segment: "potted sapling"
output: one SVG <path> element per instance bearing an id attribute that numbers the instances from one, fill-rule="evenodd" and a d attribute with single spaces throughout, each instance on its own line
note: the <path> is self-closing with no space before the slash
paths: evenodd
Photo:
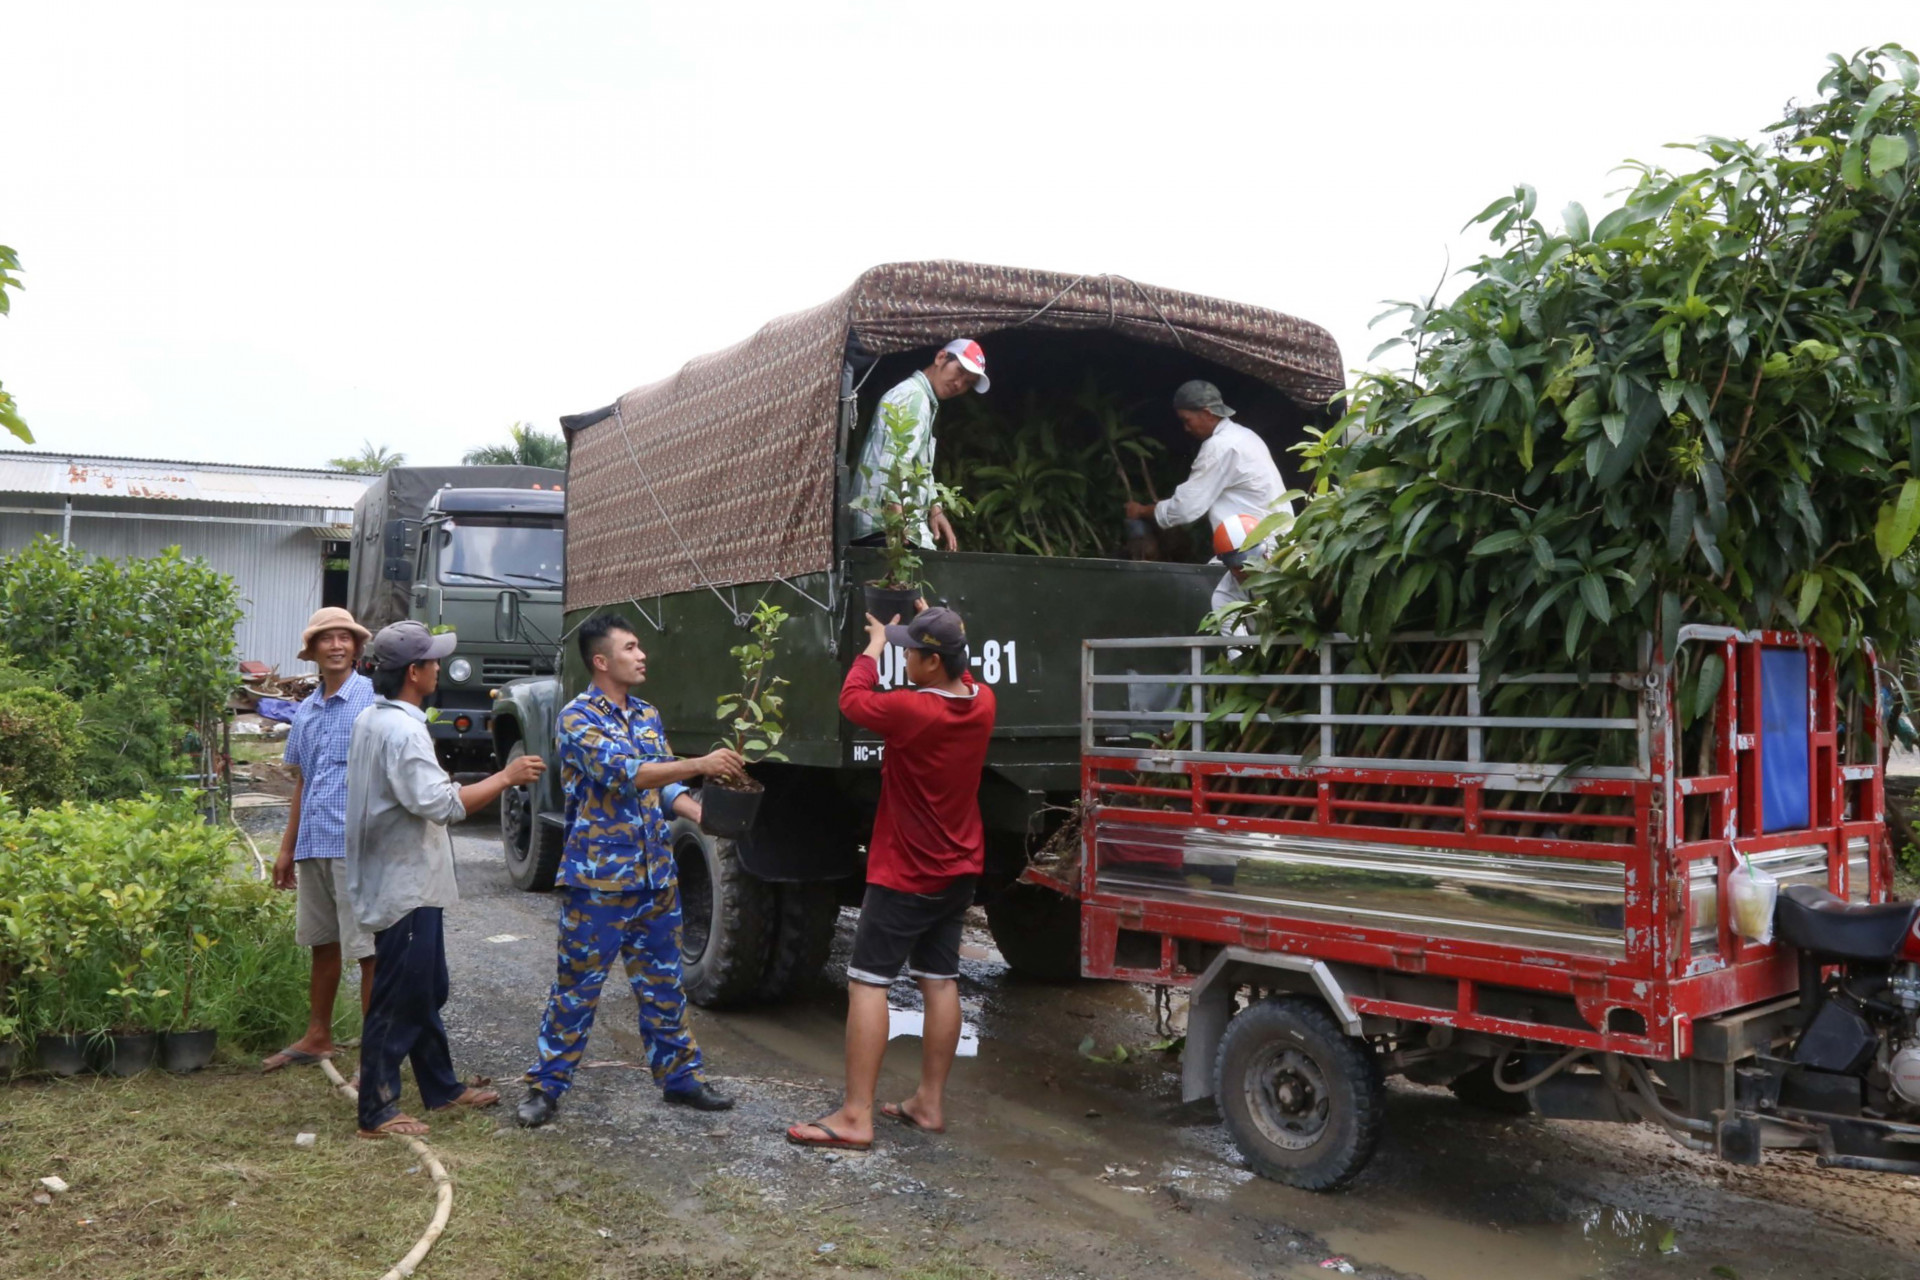
<path id="1" fill-rule="evenodd" d="M 865 493 L 849 505 L 871 516 L 883 534 L 883 575 L 862 585 L 865 612 L 883 621 L 912 618 L 922 588 L 919 535 L 931 512 L 937 508 L 952 516 L 964 515 L 968 506 L 957 490 L 938 481 L 929 466 L 920 460 L 913 448 L 916 420 L 911 408 L 883 403 L 881 429 L 890 435 L 890 447 L 883 453 L 888 465 L 877 474 L 867 470 Z"/>
<path id="2" fill-rule="evenodd" d="M 185 1073 L 200 1069 L 211 1061 L 217 1045 L 218 1028 L 195 1024 L 194 985 L 198 967 L 218 941 L 195 930 L 179 949 L 179 1001 L 174 1015 L 161 1040 L 161 1064 L 168 1072 Z"/>
<path id="3" fill-rule="evenodd" d="M 783 734 L 783 698 L 779 691 L 788 681 L 768 674 L 768 667 L 775 656 L 778 631 L 788 615 L 785 610 L 762 599 L 752 614 L 750 641 L 731 650 L 741 669 L 740 691 L 720 696 L 716 716 L 728 729 L 719 746 L 730 747 L 749 763 L 787 760 L 777 749 Z M 702 827 L 711 835 L 736 839 L 751 829 L 764 795 L 764 785 L 748 775 L 736 779 L 712 778 L 703 785 L 701 793 Z"/>
<path id="4" fill-rule="evenodd" d="M 107 995 L 120 1002 L 120 1018 L 103 1039 L 96 1039 L 97 1069 L 112 1075 L 124 1077 L 136 1075 L 152 1067 L 158 1059 L 160 1035 L 154 1028 L 157 1009 L 171 994 L 170 988 L 154 986 L 146 964 L 152 957 L 153 947 L 144 948 L 139 961 L 114 967 L 120 984 L 108 990 Z"/>

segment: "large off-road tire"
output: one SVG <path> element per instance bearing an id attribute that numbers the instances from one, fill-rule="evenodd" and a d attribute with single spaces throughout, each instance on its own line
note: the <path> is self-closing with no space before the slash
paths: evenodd
<path id="1" fill-rule="evenodd" d="M 1526 1094 L 1502 1090 L 1495 1082 L 1495 1062 L 1487 1061 L 1449 1082 L 1448 1087 L 1460 1102 L 1476 1109 L 1503 1116 L 1523 1116 L 1531 1113 L 1532 1107 Z M 1503 1074 L 1508 1083 L 1522 1082 L 1527 1077 L 1522 1058 L 1516 1054 L 1507 1058 Z"/>
<path id="2" fill-rule="evenodd" d="M 549 892 L 553 887 L 564 845 L 565 831 L 556 824 L 540 822 L 535 811 L 534 787 L 517 785 L 503 792 L 499 801 L 500 828 L 509 879 L 517 889 L 533 892 Z M 507 765 L 527 754 L 523 743 L 515 743 L 507 757 Z"/>
<path id="3" fill-rule="evenodd" d="M 1080 916 L 1078 903 L 1048 888 L 1018 881 L 985 903 L 990 932 L 1000 953 L 1012 971 L 1025 977 L 1062 982 L 1080 977 Z"/>
<path id="4" fill-rule="evenodd" d="M 683 920 L 682 941 L 683 986 L 690 1000 L 703 1007 L 724 1009 L 751 1000 L 764 971 L 773 928 L 774 905 L 770 886 L 743 868 L 734 841 L 711 836 L 690 820 L 676 817 L 670 825 L 670 840 L 677 871 Z"/>
<path id="5" fill-rule="evenodd" d="M 1378 1144 L 1384 1119 L 1384 1085 L 1377 1059 L 1365 1042 L 1345 1035 L 1322 1003 L 1310 997 L 1290 996 L 1262 999 L 1230 1019 L 1216 1056 L 1216 1094 L 1228 1131 L 1250 1166 L 1266 1177 L 1304 1189 L 1324 1192 L 1342 1187 L 1366 1164 Z"/>
<path id="6" fill-rule="evenodd" d="M 796 986 L 819 974 L 829 958 L 839 914 L 837 887 L 832 884 L 806 883 L 783 883 L 771 886 L 775 907 L 775 923 L 764 969 L 754 997 L 763 1001 L 777 1001 L 789 995 Z"/>

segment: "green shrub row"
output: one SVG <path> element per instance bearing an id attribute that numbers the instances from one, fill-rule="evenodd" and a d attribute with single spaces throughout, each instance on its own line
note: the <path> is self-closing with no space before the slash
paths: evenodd
<path id="1" fill-rule="evenodd" d="M 217 1029 L 226 1043 L 247 1049 L 275 1046 L 304 1025 L 308 957 L 294 942 L 292 898 L 260 882 L 250 860 L 236 860 L 232 829 L 207 825 L 195 812 L 192 799 L 149 797 L 18 812 L 13 804 L 0 805 L 0 1039 L 52 1033 L 93 1035 L 112 1031 Z"/>
<path id="2" fill-rule="evenodd" d="M 167 790 L 189 766 L 180 751 L 185 731 L 151 676 L 138 675 L 75 698 L 62 687 L 58 673 L 29 671 L 13 664 L 9 655 L 0 654 L 0 788 L 19 809 L 47 808 L 72 800 L 118 800 Z"/>
<path id="3" fill-rule="evenodd" d="M 180 721 L 192 723 L 220 709 L 237 682 L 233 634 L 242 616 L 238 588 L 230 577 L 172 546 L 155 557 L 98 558 L 43 536 L 17 551 L 0 556 L 0 645 L 21 667 L 52 674 L 60 688 L 78 701 L 136 678 L 163 698 Z"/>
<path id="4" fill-rule="evenodd" d="M 241 614 L 234 580 L 172 547 L 152 558 L 101 559 L 44 537 L 0 558 L 0 788 L 17 808 L 42 808 L 73 800 L 117 800 L 169 789 L 187 769 L 181 754 L 187 731 L 218 712 L 237 681 L 233 633 Z"/>

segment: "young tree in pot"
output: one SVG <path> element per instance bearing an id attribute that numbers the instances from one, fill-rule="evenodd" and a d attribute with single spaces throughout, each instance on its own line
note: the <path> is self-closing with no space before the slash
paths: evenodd
<path id="1" fill-rule="evenodd" d="M 952 516 L 963 515 L 969 508 L 959 491 L 941 482 L 912 449 L 916 418 L 909 407 L 882 403 L 882 429 L 888 433 L 887 465 L 878 475 L 868 474 L 866 492 L 849 505 L 873 517 L 883 535 L 884 575 L 863 585 L 865 612 L 882 619 L 911 618 L 921 587 L 920 532 L 930 513 L 937 508 Z"/>
<path id="2" fill-rule="evenodd" d="M 788 683 L 785 679 L 768 675 L 768 668 L 775 656 L 778 631 L 788 616 L 785 610 L 762 599 L 751 618 L 751 641 L 731 650 L 741 668 L 741 689 L 718 698 L 717 716 L 730 731 L 719 745 L 730 747 L 748 762 L 787 760 L 777 748 L 783 734 L 783 696 L 778 691 Z M 744 774 L 739 780 L 712 778 L 701 789 L 702 826 L 712 835 L 737 838 L 751 828 L 764 793 L 764 785 Z"/>
<path id="3" fill-rule="evenodd" d="M 161 1043 L 161 1062 L 166 1071 L 182 1073 L 197 1070 L 210 1062 L 217 1045 L 218 1030 L 202 1015 L 196 1024 L 194 1005 L 194 986 L 198 970 L 218 940 L 191 929 L 190 936 L 173 946 L 178 968 L 168 976 L 178 982 L 179 999 L 173 1006 Z"/>

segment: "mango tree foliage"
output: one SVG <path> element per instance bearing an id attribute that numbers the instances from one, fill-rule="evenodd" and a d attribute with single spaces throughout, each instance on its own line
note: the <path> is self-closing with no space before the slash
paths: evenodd
<path id="1" fill-rule="evenodd" d="M 1467 268 L 1472 282 L 1449 303 L 1404 305 L 1412 372 L 1360 374 L 1339 423 L 1302 447 L 1315 489 L 1286 552 L 1250 582 L 1253 620 L 1264 633 L 1336 629 L 1375 638 L 1406 629 L 1484 630 L 1489 667 L 1631 663 L 1639 637 L 1652 634 L 1670 654 L 1681 621 L 1813 630 L 1838 654 L 1907 647 L 1920 633 L 1920 592 L 1908 551 L 1920 529 L 1920 383 L 1915 288 L 1920 275 L 1920 217 L 1915 217 L 1920 100 L 1914 55 L 1893 45 L 1833 59 L 1816 101 L 1791 108 L 1760 143 L 1710 137 L 1689 148 L 1705 162 L 1680 171 L 1639 163 L 1626 202 L 1597 216 L 1569 204 L 1554 231 L 1536 216 L 1534 191 L 1521 186 L 1477 215 L 1500 249 Z"/>
<path id="2" fill-rule="evenodd" d="M 8 315 L 11 305 L 8 290 L 18 290 L 24 287 L 16 274 L 20 269 L 17 253 L 6 245 L 0 245 L 0 316 Z M 31 444 L 34 439 L 30 430 L 18 412 L 18 405 L 0 383 L 0 426 L 23 442 Z"/>

